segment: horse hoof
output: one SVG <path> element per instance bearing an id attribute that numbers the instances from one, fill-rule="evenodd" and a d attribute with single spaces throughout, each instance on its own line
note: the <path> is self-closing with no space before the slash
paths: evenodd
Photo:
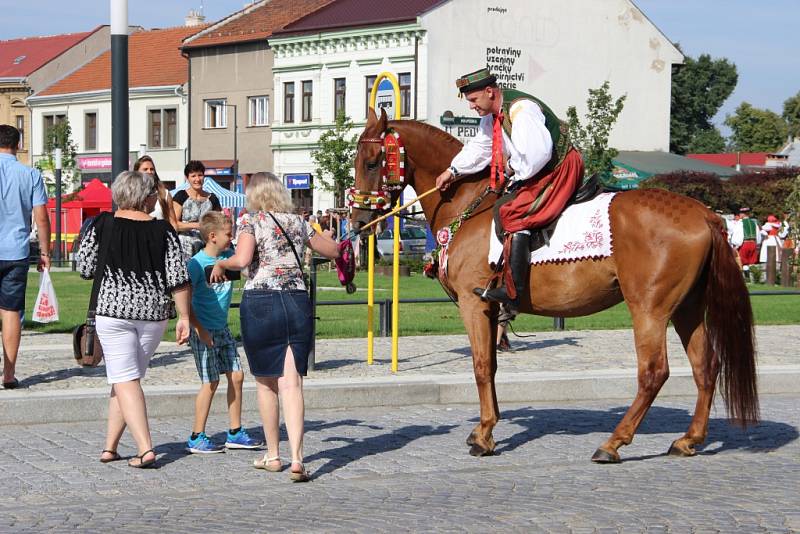
<path id="1" fill-rule="evenodd" d="M 674 441 L 671 445 L 668 451 L 668 456 L 679 457 L 691 457 L 696 455 L 696 452 L 693 447 L 689 446 L 683 447 L 677 445 L 678 441 Z"/>
<path id="2" fill-rule="evenodd" d="M 475 443 L 473 443 L 470 448 L 469 453 L 470 455 L 475 457 L 488 456 L 493 455 L 493 451 L 483 447 Z"/>
<path id="3" fill-rule="evenodd" d="M 466 444 L 469 446 L 470 446 L 474 445 L 476 441 L 476 437 L 474 432 L 470 434 L 466 440 Z"/>
<path id="4" fill-rule="evenodd" d="M 613 451 L 613 453 L 599 447 L 591 458 L 592 462 L 605 464 L 620 463 L 620 455 Z"/>

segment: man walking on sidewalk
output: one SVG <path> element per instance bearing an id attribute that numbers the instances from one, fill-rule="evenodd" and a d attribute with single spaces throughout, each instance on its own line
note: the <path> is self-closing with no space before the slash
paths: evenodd
<path id="1" fill-rule="evenodd" d="M 32 213 L 36 222 L 41 253 L 38 262 L 39 270 L 50 268 L 50 225 L 46 205 L 47 197 L 40 172 L 18 162 L 16 158 L 17 149 L 20 141 L 20 131 L 9 125 L 0 125 L 0 237 L 0 313 L 2 317 L 3 369 L 3 388 L 14 389 L 20 384 L 14 375 L 21 334 L 21 314 L 24 310 L 28 268 L 29 244 Z"/>

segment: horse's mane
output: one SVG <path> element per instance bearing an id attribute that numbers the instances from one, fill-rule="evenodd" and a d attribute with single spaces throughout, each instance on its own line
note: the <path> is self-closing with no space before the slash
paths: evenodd
<path id="1" fill-rule="evenodd" d="M 441 129 L 423 122 L 415 120 L 402 120 L 400 121 L 390 121 L 389 125 L 397 125 L 398 123 L 404 126 L 418 127 L 425 131 L 425 135 L 442 141 L 442 142 L 456 146 L 460 149 L 463 145 L 463 143 L 453 136 Z"/>

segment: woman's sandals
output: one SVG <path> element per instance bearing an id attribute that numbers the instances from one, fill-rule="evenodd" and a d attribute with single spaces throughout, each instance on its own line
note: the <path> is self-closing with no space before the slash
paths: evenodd
<path id="1" fill-rule="evenodd" d="M 262 469 L 271 472 L 280 472 L 283 468 L 280 457 L 278 456 L 268 458 L 265 454 L 263 458 L 254 460 L 253 465 L 256 469 Z"/>
<path id="2" fill-rule="evenodd" d="M 292 467 L 299 465 L 301 470 L 299 472 L 291 469 L 289 475 L 290 479 L 294 482 L 306 482 L 310 480 L 310 476 L 308 472 L 305 468 L 303 462 L 292 461 Z"/>
<path id="3" fill-rule="evenodd" d="M 109 463 L 123 459 L 116 450 L 108 450 L 106 449 L 101 452 L 101 457 L 99 461 L 102 463 Z M 112 456 L 105 458 L 103 457 L 103 454 L 109 454 Z"/>
<path id="4" fill-rule="evenodd" d="M 140 455 L 135 456 L 128 460 L 128 466 L 134 468 L 150 468 L 155 466 L 156 460 L 156 455 L 154 449 L 151 449 L 146 451 Z M 153 458 L 147 461 L 143 458 L 148 455 L 153 453 Z M 135 462 L 136 459 L 139 462 Z"/>

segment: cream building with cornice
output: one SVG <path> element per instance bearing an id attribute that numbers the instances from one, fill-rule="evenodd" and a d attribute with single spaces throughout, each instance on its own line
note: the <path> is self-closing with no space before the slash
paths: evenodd
<path id="1" fill-rule="evenodd" d="M 274 54 L 274 108 L 271 145 L 275 172 L 281 176 L 308 175 L 313 185 L 315 168 L 311 155 L 322 133 L 333 126 L 336 111 L 341 108 L 354 121 L 354 135 L 360 132 L 365 122 L 371 77 L 388 70 L 402 79 L 404 115 L 441 127 L 465 142 L 474 134 L 474 114 L 458 96 L 453 81 L 461 75 L 487 65 L 499 77 L 500 83 L 541 97 L 563 119 L 569 106 L 576 105 L 582 115 L 589 90 L 609 80 L 613 95 L 627 94 L 626 105 L 611 136 L 611 145 L 621 150 L 668 151 L 672 64 L 681 63 L 684 57 L 631 0 L 494 0 L 411 0 L 394 5 L 366 0 L 338 0 L 274 33 L 269 42 Z M 333 195 L 314 187 L 313 200 L 314 209 L 333 207 Z"/>

